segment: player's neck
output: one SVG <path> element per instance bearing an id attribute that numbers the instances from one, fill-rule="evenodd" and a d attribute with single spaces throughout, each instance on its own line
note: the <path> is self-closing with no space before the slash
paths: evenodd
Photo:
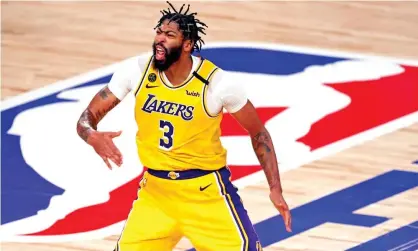
<path id="1" fill-rule="evenodd" d="M 176 86 L 182 84 L 188 77 L 193 66 L 193 62 L 191 56 L 187 55 L 183 55 L 185 56 L 181 56 L 179 60 L 171 65 L 168 69 L 164 72 L 167 78 L 173 86 Z"/>

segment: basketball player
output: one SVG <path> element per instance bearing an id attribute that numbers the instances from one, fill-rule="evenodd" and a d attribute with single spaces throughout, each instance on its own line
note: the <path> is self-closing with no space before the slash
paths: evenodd
<path id="1" fill-rule="evenodd" d="M 80 137 L 90 145 L 111 169 L 110 160 L 119 166 L 123 163 L 122 155 L 113 142 L 113 138 L 119 136 L 121 132 L 99 132 L 96 127 L 103 117 L 130 93 L 135 96 L 135 117 L 138 127 L 136 138 L 139 159 L 146 169 L 140 184 L 137 200 L 135 200 L 115 249 L 119 251 L 172 250 L 183 236 L 189 239 L 197 250 L 209 250 L 218 251 L 261 250 L 261 244 L 235 187 L 231 182 L 231 174 L 226 162 L 226 151 L 220 141 L 221 132 L 222 108 L 226 109 L 249 133 L 254 150 L 264 170 L 270 189 L 270 199 L 284 219 L 286 230 L 291 232 L 291 215 L 283 195 L 275 152 L 269 133 L 260 120 L 255 109 L 240 86 L 227 76 L 224 71 L 208 60 L 192 55 L 195 50 L 199 51 L 203 42 L 200 36 L 207 26 L 195 17 L 197 13 L 189 13 L 189 6 L 185 11 L 184 4 L 178 12 L 170 3 L 171 9 L 162 11 L 162 17 L 155 28 L 156 33 L 153 45 L 153 55 L 146 59 L 133 61 L 116 71 L 108 85 L 96 94 L 78 121 L 77 130 Z"/>

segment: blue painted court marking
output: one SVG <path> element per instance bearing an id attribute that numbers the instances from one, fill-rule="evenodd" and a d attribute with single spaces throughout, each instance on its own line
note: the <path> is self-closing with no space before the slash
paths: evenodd
<path id="1" fill-rule="evenodd" d="M 411 251 L 418 250 L 418 221 L 417 221 L 393 231 L 364 243 L 352 248 L 346 251 L 365 251 L 376 250 L 407 251 Z"/>
<path id="2" fill-rule="evenodd" d="M 352 213 L 355 211 L 418 186 L 418 173 L 398 170 L 393 170 L 365 181 L 323 197 L 298 207 L 291 210 L 292 214 L 292 227 L 293 232 L 289 233 L 285 230 L 282 218 L 280 215 L 275 216 L 255 224 L 255 228 L 260 238 L 263 247 L 276 243 L 314 228 L 328 222 L 359 226 L 371 227 L 389 220 L 385 217 L 364 215 Z M 395 233 L 386 237 L 385 242 L 396 244 L 397 233 Z M 368 246 L 368 250 L 379 250 L 380 242 L 371 242 Z M 403 243 L 407 240 L 413 240 L 406 237 Z"/>
<path id="3" fill-rule="evenodd" d="M 338 223 L 350 225 L 371 227 L 384 222 L 389 218 L 374 216 L 354 214 L 352 212 L 418 186 L 418 173 L 412 172 L 393 170 L 360 183 L 316 200 L 296 208 L 292 210 L 293 224 L 293 233 L 286 232 L 283 226 L 283 220 L 279 215 L 258 223 L 255 227 L 260 236 L 262 245 L 266 246 L 288 238 L 328 222 Z M 396 180 L 403 182 L 392 182 Z"/>

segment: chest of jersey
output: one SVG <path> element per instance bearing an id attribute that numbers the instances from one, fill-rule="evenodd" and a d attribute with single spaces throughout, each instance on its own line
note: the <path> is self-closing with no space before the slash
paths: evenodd
<path id="1" fill-rule="evenodd" d="M 136 100 L 135 115 L 141 139 L 145 140 L 150 137 L 156 137 L 161 136 L 161 130 L 173 130 L 173 137 L 176 137 L 178 142 L 185 141 L 189 137 L 201 132 L 203 128 L 212 123 L 214 118 L 208 115 L 205 108 L 205 96 L 206 84 L 203 79 L 202 75 L 208 77 L 209 73 L 213 72 L 216 68 L 211 65 L 202 62 L 196 71 L 200 74 L 199 77 L 192 75 L 181 84 L 177 86 L 172 86 L 167 83 L 161 73 L 150 67 L 143 77 L 142 82 L 136 94 Z"/>
<path id="2" fill-rule="evenodd" d="M 137 137 L 137 143 L 140 158 L 144 165 L 152 166 L 154 168 L 167 168 L 182 169 L 190 167 L 210 168 L 222 166 L 225 161 L 225 152 L 219 140 L 222 115 L 212 116 L 206 112 L 205 99 L 205 93 L 211 75 L 218 68 L 208 61 L 202 61 L 195 73 L 178 86 L 172 86 L 167 83 L 161 73 L 150 67 L 146 71 L 136 92 L 135 117 L 138 126 Z"/>
<path id="3" fill-rule="evenodd" d="M 139 106 L 141 103 L 141 110 L 149 115 L 155 115 L 156 112 L 158 117 L 164 117 L 173 119 L 177 121 L 177 120 L 181 119 L 185 121 L 189 121 L 193 119 L 198 111 L 202 104 L 201 96 L 202 86 L 197 86 L 192 84 L 189 86 L 185 86 L 185 88 L 174 89 L 170 89 L 165 86 L 158 86 L 158 90 L 156 85 L 152 87 L 152 89 L 147 88 L 143 90 L 137 99 Z"/>
<path id="4" fill-rule="evenodd" d="M 149 120 L 154 118 L 159 119 L 165 119 L 170 120 L 175 123 L 188 123 L 193 120 L 197 120 L 204 114 L 203 99 L 204 84 L 199 80 L 192 77 L 181 86 L 175 87 L 169 86 L 164 83 L 162 79 L 158 76 L 154 82 L 154 73 L 150 73 L 148 79 L 148 80 L 144 82 L 142 87 L 136 98 L 137 104 L 136 110 L 137 116 L 140 116 L 144 119 Z"/>

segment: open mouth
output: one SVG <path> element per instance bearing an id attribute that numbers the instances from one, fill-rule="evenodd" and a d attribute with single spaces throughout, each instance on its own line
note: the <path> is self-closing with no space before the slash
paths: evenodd
<path id="1" fill-rule="evenodd" d="M 165 48 L 159 45 L 157 45 L 156 48 L 156 59 L 159 60 L 164 60 L 165 58 L 166 52 Z"/>

